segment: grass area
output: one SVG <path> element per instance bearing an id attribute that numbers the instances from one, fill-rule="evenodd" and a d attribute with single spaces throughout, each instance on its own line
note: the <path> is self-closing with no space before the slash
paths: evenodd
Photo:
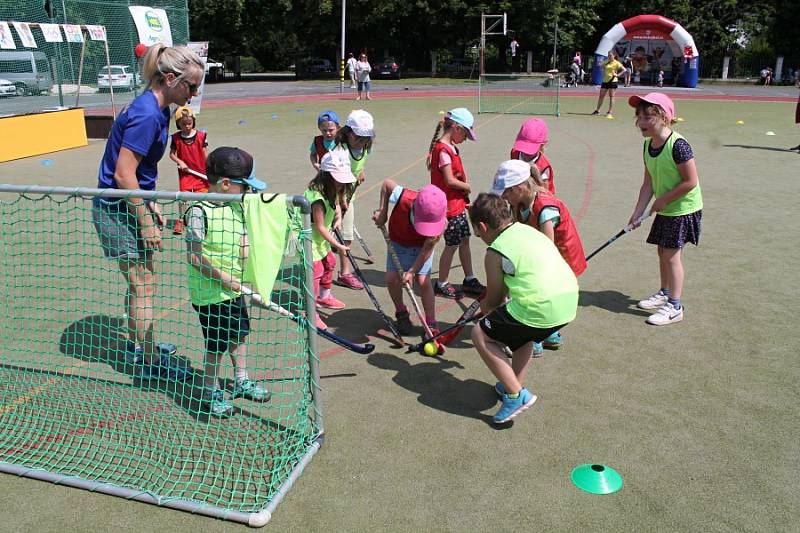
<path id="1" fill-rule="evenodd" d="M 505 531 L 525 529 L 555 531 L 790 531 L 796 529 L 798 492 L 793 465 L 800 464 L 796 411 L 800 373 L 792 307 L 800 295 L 792 266 L 800 261 L 793 216 L 800 187 L 796 178 L 798 154 L 786 151 L 800 136 L 790 119 L 794 103 L 676 100 L 679 129 L 694 148 L 705 202 L 701 245 L 686 250 L 685 322 L 662 328 L 649 327 L 634 303 L 658 287 L 658 265 L 654 247 L 645 243 L 647 227 L 623 237 L 592 260 L 582 278 L 578 319 L 564 330 L 565 346 L 534 361 L 527 384 L 541 399 L 506 431 L 493 430 L 486 421 L 498 407 L 490 376 L 464 334 L 440 361 L 405 354 L 379 339 L 377 351 L 364 359 L 323 344 L 322 382 L 327 434 L 324 446 L 275 513 L 271 527 L 284 531 Z M 575 217 L 587 252 L 618 232 L 631 213 L 642 178 L 641 138 L 625 101 L 617 101 L 614 120 L 588 116 L 596 104 L 591 98 L 564 98 L 561 118 L 549 117 L 549 152 L 559 193 Z M 356 222 L 379 261 L 362 267 L 386 310 L 392 310 L 383 281 L 382 239 L 368 221 L 383 177 L 416 187 L 429 182 L 423 161 L 440 110 L 460 106 L 476 109 L 475 98 L 378 99 L 361 103 L 374 114 L 378 134 L 356 205 Z M 318 111 L 329 107 L 346 117 L 354 102 L 336 100 L 208 109 L 197 122 L 209 131 L 210 146 L 234 145 L 255 153 L 258 174 L 274 191 L 301 193 L 313 172 L 306 158 Z M 218 521 L 16 477 L 2 475 L 0 482 L 10 531 L 37 531 L 55 526 L 75 530 L 144 527 L 158 531 L 219 531 Z M 104 143 L 94 142 L 85 148 L 45 156 L 54 163 L 42 167 L 41 157 L 0 165 L 7 182 L 93 186 Z M 497 165 L 506 157 L 525 115 L 478 115 L 478 141 L 461 146 L 472 189 L 487 190 Z M 381 326 L 364 294 L 335 287 L 333 292 L 349 306 L 326 320 L 336 332 L 355 340 Z M 609 464 L 623 476 L 624 488 L 612 496 L 595 496 L 577 490 L 568 478 L 572 469 L 581 463 Z M 438 300 L 438 319 L 449 324 L 462 312 L 458 303 Z M 177 186 L 174 166 L 165 157 L 160 167 L 162 188 Z M 480 274 L 485 246 L 472 239 L 473 262 Z M 175 327 L 194 318 L 176 314 L 168 320 Z M 456 264 L 451 278 L 459 282 L 462 272 Z M 245 526 L 225 525 L 227 531 L 245 531 Z"/>

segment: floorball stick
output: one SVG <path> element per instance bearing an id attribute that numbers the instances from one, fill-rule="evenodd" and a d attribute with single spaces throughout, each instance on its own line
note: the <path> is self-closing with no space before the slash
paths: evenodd
<path id="1" fill-rule="evenodd" d="M 635 222 L 635 224 L 629 224 L 627 225 L 615 235 L 594 251 L 585 258 L 586 261 L 588 261 L 597 254 L 625 234 L 633 230 L 635 225 L 641 224 L 644 220 L 650 216 L 651 212 L 650 210 L 646 210 Z"/>
<path id="2" fill-rule="evenodd" d="M 391 319 L 386 315 L 371 288 L 357 264 L 350 251 L 346 251 L 346 255 L 348 260 L 352 266 L 355 274 L 361 281 L 368 296 L 376 310 L 392 335 L 401 347 L 406 344 L 399 333 Z M 339 231 L 334 229 L 334 235 L 340 243 L 344 243 Z"/>
<path id="3" fill-rule="evenodd" d="M 355 226 L 353 228 L 354 235 L 358 241 L 361 247 L 367 256 L 366 263 L 369 264 L 374 264 L 374 257 L 372 253 L 367 244 L 360 234 Z"/>
<path id="4" fill-rule="evenodd" d="M 433 337 L 433 335 L 410 285 L 406 283 L 402 283 L 403 287 L 408 295 L 419 319 L 423 326 L 426 336 Z M 387 230 L 385 226 L 381 226 L 380 229 L 383 235 L 387 245 L 387 249 L 390 256 L 399 275 L 402 276 L 405 272 L 395 251 Z M 443 354 L 445 350 L 443 345 L 437 342 L 437 350 L 439 355 Z"/>
<path id="5" fill-rule="evenodd" d="M 266 302 L 260 294 L 245 286 L 241 286 L 241 290 L 242 294 L 248 295 L 255 304 L 263 308 L 277 313 L 290 319 L 299 324 L 304 325 L 307 321 L 303 316 L 292 313 L 286 309 L 271 301 Z M 322 329 L 314 328 L 319 335 L 338 345 L 356 353 L 364 355 L 372 353 L 375 349 L 375 345 L 370 343 L 361 344 L 352 342 L 337 335 L 326 329 Z"/>

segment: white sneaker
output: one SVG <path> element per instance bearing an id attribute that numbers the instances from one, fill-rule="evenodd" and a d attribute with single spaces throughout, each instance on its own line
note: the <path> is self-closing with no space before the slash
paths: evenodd
<path id="1" fill-rule="evenodd" d="M 642 300 L 637 303 L 637 307 L 641 309 L 649 310 L 658 309 L 666 303 L 668 302 L 668 297 L 660 292 L 655 293 L 647 298 Z"/>
<path id="2" fill-rule="evenodd" d="M 658 310 L 645 321 L 652 325 L 666 325 L 682 321 L 684 317 L 684 309 L 682 305 L 677 311 L 671 303 L 667 302 L 658 309 Z"/>

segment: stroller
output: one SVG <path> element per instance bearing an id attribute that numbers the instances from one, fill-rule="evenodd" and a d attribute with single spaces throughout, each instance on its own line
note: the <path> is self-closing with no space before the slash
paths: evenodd
<path id="1" fill-rule="evenodd" d="M 570 67 L 570 69 L 566 74 L 564 82 L 563 87 L 577 87 L 578 84 L 582 82 L 583 75 L 583 71 L 581 67 L 577 62 L 573 62 Z"/>

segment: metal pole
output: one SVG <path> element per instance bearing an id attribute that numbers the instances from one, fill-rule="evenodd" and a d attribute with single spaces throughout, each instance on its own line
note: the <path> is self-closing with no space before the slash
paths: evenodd
<path id="1" fill-rule="evenodd" d="M 555 69 L 557 68 L 557 44 L 558 26 L 557 19 L 554 25 L 554 32 L 553 53 L 552 60 L 553 64 L 552 68 Z"/>
<path id="2" fill-rule="evenodd" d="M 70 66 L 70 71 L 73 81 L 75 77 L 74 65 L 72 58 L 71 51 L 67 42 L 67 49 Z M 65 4 L 64 0 L 61 0 L 63 16 L 65 25 L 67 22 L 67 16 Z"/>
<path id="3" fill-rule="evenodd" d="M 77 83 L 76 100 L 75 107 L 79 107 L 80 96 L 81 82 L 83 71 L 85 56 L 86 43 L 89 37 L 88 34 L 84 27 L 81 27 L 81 34 L 83 38 L 81 48 L 79 68 L 78 78 Z M 109 81 L 110 79 L 110 69 L 109 67 Z M 86 31 L 86 34 L 83 32 Z"/>
<path id="4" fill-rule="evenodd" d="M 342 0 L 341 23 L 341 53 L 340 76 L 340 93 L 344 93 L 344 83 L 345 61 L 346 54 L 345 49 L 345 40 L 346 18 L 346 0 Z"/>

